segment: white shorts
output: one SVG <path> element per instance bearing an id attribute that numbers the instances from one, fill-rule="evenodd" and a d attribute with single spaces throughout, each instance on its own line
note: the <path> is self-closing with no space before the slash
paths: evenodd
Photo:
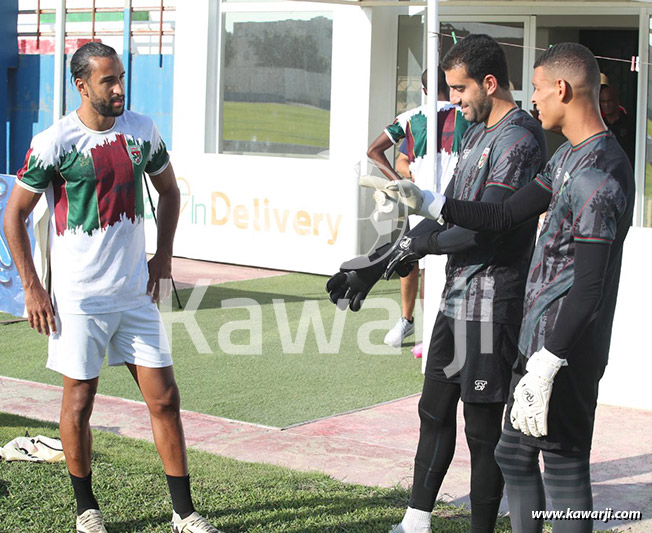
<path id="1" fill-rule="evenodd" d="M 138 308 L 112 313 L 105 313 L 93 315 L 75 314 L 55 314 L 57 333 L 50 336 L 49 341 L 48 359 L 46 367 L 73 379 L 82 380 L 94 379 L 99 376 L 105 353 L 108 351 L 108 365 L 115 366 L 130 363 L 135 365 L 153 368 L 160 368 L 172 365 L 171 351 L 159 311 L 154 302 Z"/>

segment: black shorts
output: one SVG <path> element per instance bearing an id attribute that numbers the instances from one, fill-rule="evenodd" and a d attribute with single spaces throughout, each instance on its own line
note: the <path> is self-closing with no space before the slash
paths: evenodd
<path id="1" fill-rule="evenodd" d="M 572 362 L 567 366 L 561 367 L 554 379 L 547 421 L 549 435 L 539 438 L 521 435 L 521 443 L 547 450 L 571 453 L 590 452 L 593 432 L 598 392 L 598 385 L 607 364 L 596 360 L 594 350 L 588 350 L 584 353 L 575 348 L 569 358 Z M 520 353 L 514 366 L 510 388 L 510 396 L 507 408 L 506 424 L 510 426 L 509 417 L 513 402 L 513 391 L 525 372 L 527 359 Z"/>
<path id="2" fill-rule="evenodd" d="M 517 342 L 520 327 L 515 325 L 454 320 L 439 312 L 435 323 L 428 353 L 425 375 L 434 380 L 460 384 L 462 402 L 484 403 L 507 402 L 512 369 L 518 353 Z"/>

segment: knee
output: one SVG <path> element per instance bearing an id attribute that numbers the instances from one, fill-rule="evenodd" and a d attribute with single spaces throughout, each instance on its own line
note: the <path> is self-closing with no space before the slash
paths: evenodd
<path id="1" fill-rule="evenodd" d="M 497 465 L 499 466 L 500 470 L 504 472 L 505 468 L 509 466 L 513 452 L 510 448 L 504 446 L 502 440 L 499 440 L 494 449 L 494 458 Z"/>
<path id="2" fill-rule="evenodd" d="M 73 423 L 75 426 L 80 427 L 86 423 L 90 418 L 92 412 L 93 404 L 97 388 L 97 384 L 82 382 L 71 387 L 64 391 L 64 398 L 62 408 L 62 417 Z"/>
<path id="3" fill-rule="evenodd" d="M 422 396 L 419 402 L 418 406 L 418 410 L 421 426 L 423 428 L 434 427 L 438 427 L 443 425 L 443 420 L 437 416 L 429 402 L 424 400 L 424 397 Z"/>
<path id="4" fill-rule="evenodd" d="M 172 383 L 157 395 L 155 397 L 148 399 L 147 403 L 152 416 L 166 416 L 179 414 L 180 408 L 180 395 L 176 383 Z"/>

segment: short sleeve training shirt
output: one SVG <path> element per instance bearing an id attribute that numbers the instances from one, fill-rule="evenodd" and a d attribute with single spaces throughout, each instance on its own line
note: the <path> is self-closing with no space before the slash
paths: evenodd
<path id="1" fill-rule="evenodd" d="M 428 182 L 423 175 L 424 163 L 427 146 L 427 107 L 424 105 L 408 111 L 396 117 L 395 121 L 385 129 L 385 133 L 394 144 L 404 138 L 405 152 L 408 157 L 410 169 L 417 185 L 421 187 L 427 187 Z M 465 120 L 458 107 L 446 102 L 439 101 L 437 105 L 438 145 L 438 173 L 440 177 L 441 190 L 443 191 L 452 177 L 458 158 L 462 137 L 470 124 Z"/>
<path id="2" fill-rule="evenodd" d="M 450 255 L 446 269 L 446 279 L 440 311 L 446 316 L 460 320 L 492 322 L 519 325 L 522 318 L 522 304 L 527 274 L 534 243 L 536 220 L 521 226 L 499 237 L 489 249 L 485 247 Z M 546 144 L 542 128 L 528 113 L 518 108 L 513 108 L 498 123 L 489 128 L 483 123 L 476 123 L 467 130 L 463 139 L 460 156 L 452 183 L 453 197 L 460 200 L 478 201 L 488 187 L 498 187 L 515 191 L 530 182 L 542 168 L 547 156 Z"/>
<path id="3" fill-rule="evenodd" d="M 155 125 L 149 117 L 128 111 L 117 117 L 112 128 L 101 132 L 91 130 L 84 125 L 75 111 L 34 137 L 23 167 L 17 174 L 17 183 L 28 190 L 46 194 L 51 216 L 50 250 L 53 294 L 58 312 L 73 314 L 91 314 L 112 312 L 139 307 L 149 301 L 146 293 L 148 273 L 145 255 L 143 190 L 142 181 L 144 171 L 154 176 L 163 172 L 170 162 L 167 151 Z"/>
<path id="4" fill-rule="evenodd" d="M 591 324 L 596 333 L 590 336 L 596 341 L 596 350 L 607 354 L 618 286 L 623 243 L 632 219 L 634 192 L 633 172 L 626 155 L 613 134 L 605 130 L 574 146 L 567 142 L 558 149 L 541 173 L 535 179 L 539 185 L 552 193 L 551 202 L 535 250 L 529 274 L 524 304 L 524 316 L 518 348 L 527 357 L 544 347 L 545 342 L 552 332 L 564 300 L 573 283 L 575 245 L 578 241 L 611 246 L 601 302 L 596 319 Z"/>

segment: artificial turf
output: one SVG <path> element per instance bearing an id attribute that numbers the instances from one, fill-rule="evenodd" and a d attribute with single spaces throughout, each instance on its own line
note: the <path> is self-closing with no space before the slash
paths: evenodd
<path id="1" fill-rule="evenodd" d="M 400 520 L 407 504 L 408 494 L 404 488 L 379 488 L 341 483 L 323 474 L 302 473 L 274 466 L 240 462 L 189 449 L 189 461 L 195 507 L 225 532 L 273 533 L 278 532 L 312 533 L 323 532 L 383 533 Z M 108 532 L 170 532 L 171 505 L 162 468 L 153 444 L 94 430 L 93 477 L 95 494 L 101 506 Z M 4 533 L 25 533 L 64 532 L 73 530 L 75 505 L 65 463 L 41 464 L 22 462 L 0 462 L 0 530 Z M 58 436 L 55 425 L 0 412 L 0 446 L 27 431 L 32 435 Z M 461 533 L 469 530 L 469 510 L 439 503 L 433 515 L 433 531 L 444 533 Z M 510 532 L 507 519 L 501 517 L 496 532 Z"/>
<path id="2" fill-rule="evenodd" d="M 307 106 L 273 103 L 224 102 L 224 140 L 255 140 L 259 142 L 287 143 L 321 147 L 328 147 L 330 130 L 330 111 Z"/>
<path id="3" fill-rule="evenodd" d="M 383 337 L 399 316 L 399 281 L 384 282 L 374 289 L 367 306 L 357 313 L 348 311 L 338 317 L 344 321 L 340 343 L 332 335 L 336 309 L 327 299 L 324 289 L 326 277 L 302 274 L 288 274 L 276 277 L 221 284 L 208 287 L 194 315 L 188 314 L 196 319 L 200 335 L 190 335 L 187 327 L 180 323 L 170 324 L 176 377 L 181 390 L 182 408 L 222 417 L 280 427 L 331 415 L 410 395 L 420 391 L 422 383 L 421 360 L 414 359 L 409 349 L 414 343 L 409 341 L 401 350 L 390 350 L 382 344 Z M 47 341 L 23 323 L 0 326 L 0 375 L 52 384 L 61 385 L 61 376 L 45 368 Z M 239 321 L 248 320 L 258 311 L 224 307 L 226 300 L 247 298 L 259 305 L 261 320 L 248 323 L 260 325 L 261 339 L 259 354 L 234 354 L 250 343 L 250 332 L 245 330 L 227 331 Z M 102 369 L 99 393 L 125 398 L 140 399 L 140 392 L 124 367 Z M 296 339 L 302 315 L 305 323 L 310 309 L 316 312 L 323 324 L 325 342 L 318 343 L 313 324 L 307 327 L 304 344 Z M 367 350 L 384 350 L 386 354 L 364 353 L 357 336 L 372 326 L 377 328 L 369 336 L 373 344 Z M 372 297 L 392 306 L 392 315 L 385 308 L 372 309 Z M 200 353 L 191 337 L 205 339 L 207 353 Z M 177 310 L 163 316 L 167 322 L 180 319 L 183 315 Z M 184 305 L 190 299 L 192 290 L 179 291 Z M 386 321 L 375 325 L 372 321 Z"/>

